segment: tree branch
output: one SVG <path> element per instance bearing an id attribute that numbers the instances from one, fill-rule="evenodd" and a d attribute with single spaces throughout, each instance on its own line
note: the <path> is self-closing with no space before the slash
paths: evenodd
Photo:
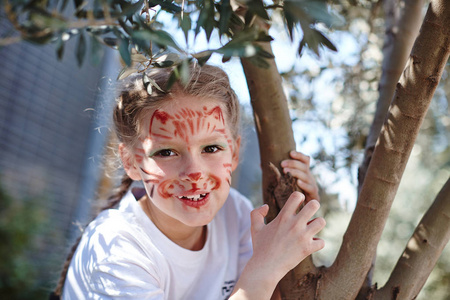
<path id="1" fill-rule="evenodd" d="M 358 195 L 363 184 L 364 180 L 373 152 L 375 145 L 395 91 L 396 84 L 406 63 L 414 41 L 418 34 L 422 18 L 422 9 L 424 4 L 424 0 L 406 0 L 402 2 L 404 5 L 400 6 L 398 1 L 393 0 L 383 1 L 386 27 L 385 30 L 385 37 L 383 47 L 383 57 L 382 72 L 378 88 L 379 96 L 376 109 L 373 120 L 366 143 L 363 161 L 359 168 L 358 175 Z M 366 294 L 370 291 L 372 283 L 372 275 L 375 262 L 374 258 L 363 287 L 360 293 L 361 297 L 358 299 L 364 299 Z"/>
<path id="2" fill-rule="evenodd" d="M 407 62 L 414 41 L 418 34 L 421 22 L 421 11 L 424 4 L 424 0 L 406 0 L 401 8 L 397 7 L 398 1 L 391 0 L 389 1 L 384 1 L 384 12 L 386 16 L 386 30 L 383 48 L 383 57 L 382 72 L 378 88 L 379 96 L 373 122 L 370 129 L 365 148 L 365 154 L 363 162 L 359 169 L 358 179 L 359 183 L 359 191 L 362 186 L 373 152 L 378 137 L 395 91 L 395 87 Z"/>
<path id="3" fill-rule="evenodd" d="M 409 156 L 423 120 L 450 54 L 450 2 L 443 0 L 433 0 L 429 7 L 419 35 L 415 42 L 410 58 L 399 82 L 385 122 L 379 138 L 355 209 L 338 255 L 332 266 L 324 272 L 322 282 L 321 299 L 355 299 L 369 269 L 396 193 Z M 388 151 L 394 148 L 398 151 Z"/>
<path id="4" fill-rule="evenodd" d="M 450 178 L 449 178 L 424 216 L 416 228 L 404 251 L 385 286 L 375 293 L 374 299 L 388 299 L 392 296 L 392 291 L 396 291 L 397 298 L 402 299 L 415 299 L 435 265 L 442 251 L 450 239 Z"/>

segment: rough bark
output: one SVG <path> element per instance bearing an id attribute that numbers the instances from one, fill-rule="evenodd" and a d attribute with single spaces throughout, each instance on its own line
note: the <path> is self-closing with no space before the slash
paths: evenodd
<path id="1" fill-rule="evenodd" d="M 379 95 L 372 125 L 366 142 L 363 162 L 359 168 L 358 177 L 358 193 L 360 192 L 369 164 L 372 157 L 373 151 L 390 104 L 395 91 L 395 87 L 407 61 L 409 55 L 414 41 L 418 34 L 422 18 L 421 12 L 424 4 L 424 0 L 388 0 L 383 2 L 383 6 L 386 28 L 383 49 L 383 56 L 382 71 L 378 89 Z M 372 276 L 375 260 L 374 259 L 363 286 L 358 299 L 364 299 L 366 294 L 370 291 L 372 282 Z"/>
<path id="2" fill-rule="evenodd" d="M 331 267 L 323 273 L 319 299 L 354 299 L 365 278 L 375 254 L 376 248 L 383 230 L 402 175 L 419 130 L 450 53 L 450 2 L 443 0 L 436 0 L 431 2 L 409 60 L 400 80 L 397 85 L 395 94 L 374 151 L 372 160 L 362 187 L 357 205 L 345 234 L 341 248 L 335 261 Z"/>
<path id="3" fill-rule="evenodd" d="M 365 148 L 365 156 L 358 175 L 359 189 L 361 188 L 372 156 L 373 151 L 390 104 L 395 91 L 395 87 L 406 64 L 414 41 L 418 34 L 421 23 L 421 11 L 424 4 L 424 0 L 407 0 L 401 1 L 395 0 L 383 1 L 386 27 L 383 49 L 383 56 L 382 71 L 378 88 L 379 96 L 373 122 L 370 129 Z"/>
<path id="4" fill-rule="evenodd" d="M 282 87 L 282 80 L 275 63 L 273 59 L 269 60 L 270 67 L 266 69 L 257 66 L 242 58 L 241 61 L 248 84 L 260 148 L 261 159 L 263 192 L 264 202 L 269 204 L 270 210 L 266 221 L 270 222 L 275 217 L 289 196 L 296 188 L 294 181 L 290 178 L 282 175 L 280 165 L 281 161 L 289 157 L 289 152 L 295 149 L 295 143 L 292 128 L 292 124 L 289 114 L 287 100 Z M 282 279 L 278 287 L 283 299 L 296 299 L 296 295 L 300 292 L 299 285 L 303 284 L 301 290 L 308 291 L 313 298 L 314 289 L 310 286 L 315 286 L 317 270 L 312 261 L 311 257 L 308 257 Z M 265 50 L 272 54 L 270 43 L 261 43 Z M 283 255 L 281 252 L 273 255 Z"/>
<path id="5" fill-rule="evenodd" d="M 385 286 L 375 293 L 374 299 L 415 299 L 422 288 L 435 265 L 442 251 L 450 239 L 450 178 L 446 183 L 439 193 L 432 205 L 428 210 L 416 228 L 404 251 Z M 394 290 L 396 294 L 394 297 Z"/>

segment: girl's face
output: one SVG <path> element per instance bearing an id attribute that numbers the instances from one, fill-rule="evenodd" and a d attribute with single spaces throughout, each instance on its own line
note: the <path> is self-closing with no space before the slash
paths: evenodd
<path id="1" fill-rule="evenodd" d="M 234 141 L 231 134 L 224 111 L 218 100 L 204 99 L 189 96 L 182 96 L 167 102 L 162 108 L 153 111 L 143 122 L 145 132 L 141 136 L 141 140 L 133 150 L 134 157 L 128 160 L 132 163 L 123 163 L 129 176 L 135 180 L 142 180 L 150 200 L 150 208 L 153 219 L 164 220 L 164 226 L 171 225 L 177 226 L 180 222 L 191 227 L 203 226 L 210 222 L 224 203 L 229 193 L 231 182 L 231 173 L 236 168 L 238 161 L 239 141 Z"/>

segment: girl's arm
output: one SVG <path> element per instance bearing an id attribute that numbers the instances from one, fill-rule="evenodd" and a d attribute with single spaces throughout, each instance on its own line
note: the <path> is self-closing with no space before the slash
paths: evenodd
<path id="1" fill-rule="evenodd" d="M 301 190 L 305 193 L 307 203 L 308 202 L 313 199 L 320 201 L 320 198 L 318 192 L 319 191 L 314 177 L 310 170 L 310 157 L 299 152 L 295 151 L 291 151 L 290 155 L 292 159 L 282 161 L 281 165 L 285 174 L 289 173 L 297 179 L 297 184 Z"/>
<path id="2" fill-rule="evenodd" d="M 233 300 L 256 299 L 270 299 L 278 283 L 284 276 L 288 272 L 306 257 L 324 247 L 324 241 L 314 237 L 326 224 L 323 218 L 310 219 L 320 207 L 319 201 L 312 200 L 305 205 L 301 211 L 297 213 L 298 209 L 306 197 L 302 194 L 294 191 L 278 215 L 273 221 L 266 225 L 264 219 L 268 212 L 267 204 L 251 212 L 251 230 L 253 246 L 253 254 L 243 271 L 234 289 L 233 293 L 229 299 Z"/>

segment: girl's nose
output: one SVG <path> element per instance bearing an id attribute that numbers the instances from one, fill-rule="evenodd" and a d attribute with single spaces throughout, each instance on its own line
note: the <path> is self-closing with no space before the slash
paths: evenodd
<path id="1" fill-rule="evenodd" d="M 192 181 L 197 181 L 201 178 L 202 174 L 201 172 L 197 172 L 193 173 L 187 174 L 187 177 Z"/>
<path id="2" fill-rule="evenodd" d="M 203 177 L 203 173 L 201 172 L 182 172 L 180 175 L 180 179 L 184 181 L 197 182 Z"/>
<path id="3" fill-rule="evenodd" d="M 196 182 L 203 178 L 203 174 L 201 166 L 199 162 L 198 162 L 193 158 L 192 158 L 185 162 L 184 168 L 180 171 L 180 179 L 183 180 L 192 182 Z"/>

